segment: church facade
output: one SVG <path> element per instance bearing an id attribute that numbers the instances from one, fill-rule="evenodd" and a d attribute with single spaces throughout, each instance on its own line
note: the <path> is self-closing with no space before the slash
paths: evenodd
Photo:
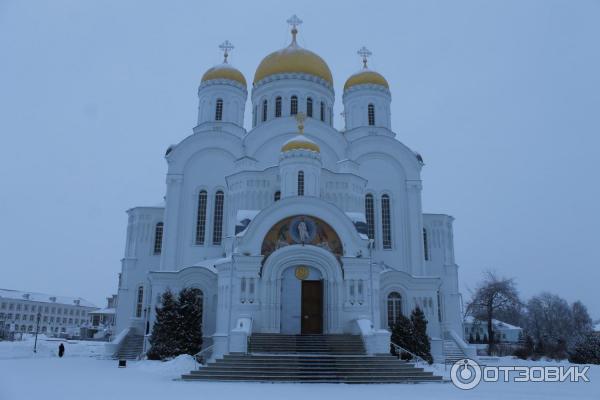
<path id="1" fill-rule="evenodd" d="M 128 211 L 127 237 L 119 284 L 116 330 L 150 335 L 161 293 L 168 289 L 176 292 L 188 286 L 202 290 L 203 332 L 206 343 L 212 343 L 214 356 L 246 350 L 247 337 L 253 333 L 322 334 L 349 333 L 361 334 L 368 354 L 389 352 L 390 327 L 401 314 L 408 316 L 415 307 L 421 307 L 427 318 L 434 359 L 443 360 L 443 340 L 461 341 L 462 323 L 457 264 L 454 259 L 452 216 L 423 213 L 421 202 L 423 159 L 399 140 L 391 127 L 391 90 L 383 75 L 367 67 L 368 49 L 361 49 L 364 67 L 346 80 L 342 96 L 346 128 L 337 131 L 333 126 L 334 82 L 330 68 L 320 56 L 296 44 L 298 18 L 292 17 L 292 44 L 265 57 L 255 72 L 250 94 L 245 76 L 228 62 L 230 43 L 224 42 L 225 61 L 204 73 L 199 88 L 198 122 L 191 135 L 166 150 L 167 169 L 165 203 L 152 207 L 134 207 Z M 252 107 L 252 126 L 248 131 L 244 126 L 244 115 L 249 93 Z"/>

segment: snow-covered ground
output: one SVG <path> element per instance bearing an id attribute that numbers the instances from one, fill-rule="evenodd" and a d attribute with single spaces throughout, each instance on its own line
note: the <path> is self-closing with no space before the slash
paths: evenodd
<path id="1" fill-rule="evenodd" d="M 193 368 L 195 362 L 186 355 L 165 363 L 154 361 L 129 362 L 127 368 L 117 368 L 117 361 L 97 358 L 102 354 L 102 343 L 90 342 L 66 343 L 66 357 L 60 359 L 54 353 L 57 342 L 42 341 L 43 350 L 34 356 L 31 351 L 33 343 L 29 342 L 0 342 L 0 400 L 58 399 L 62 400 L 97 399 L 142 399 L 146 400 L 185 399 L 272 399 L 340 399 L 347 400 L 373 398 L 380 400 L 404 398 L 429 399 L 544 399 L 600 399 L 600 366 L 592 366 L 589 373 L 590 383 L 482 383 L 475 389 L 468 391 L 459 390 L 449 383 L 394 385 L 289 384 L 181 382 L 172 380 Z M 498 365 L 521 365 L 534 363 L 504 358 L 497 361 Z M 551 362 L 536 362 L 535 365 L 555 365 Z M 441 373 L 445 368 L 439 366 Z"/>

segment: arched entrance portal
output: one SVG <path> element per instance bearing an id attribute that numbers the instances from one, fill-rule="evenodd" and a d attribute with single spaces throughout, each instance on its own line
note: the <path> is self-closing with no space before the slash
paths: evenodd
<path id="1" fill-rule="evenodd" d="M 324 291 L 323 278 L 321 272 L 313 267 L 302 265 L 298 265 L 286 268 L 282 273 L 281 296 L 281 333 L 288 334 L 319 334 L 323 333 L 323 321 Z"/>

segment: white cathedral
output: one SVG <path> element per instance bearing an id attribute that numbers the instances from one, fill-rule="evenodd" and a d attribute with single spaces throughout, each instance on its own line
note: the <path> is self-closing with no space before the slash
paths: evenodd
<path id="1" fill-rule="evenodd" d="M 423 213 L 421 202 L 423 159 L 396 138 L 391 126 L 391 91 L 385 77 L 367 66 L 368 49 L 361 49 L 364 67 L 346 80 L 343 90 L 345 129 L 337 130 L 333 127 L 334 81 L 327 63 L 318 55 L 298 45 L 296 40 L 299 18 L 291 18 L 291 44 L 268 55 L 260 62 L 251 85 L 252 126 L 249 131 L 243 126 L 248 90 L 245 76 L 227 61 L 231 43 L 224 42 L 225 62 L 206 71 L 199 86 L 198 122 L 191 135 L 166 150 L 167 169 L 165 203 L 154 207 L 138 206 L 128 210 L 127 236 L 119 283 L 116 331 L 149 336 L 162 291 L 169 289 L 175 292 L 187 287 L 201 288 L 203 296 L 203 336 L 213 347 L 214 357 L 247 350 L 247 338 L 254 333 L 317 334 L 360 333 L 368 354 L 389 353 L 390 327 L 401 313 L 407 316 L 418 306 L 426 315 L 434 360 L 444 360 L 444 343 L 450 340 L 466 351 L 468 347 L 462 340 L 461 298 L 458 288 L 458 267 L 454 260 L 452 216 Z"/>

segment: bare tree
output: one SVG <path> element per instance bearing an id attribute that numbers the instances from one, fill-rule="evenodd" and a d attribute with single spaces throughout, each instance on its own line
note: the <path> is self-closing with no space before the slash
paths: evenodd
<path id="1" fill-rule="evenodd" d="M 498 277 L 493 271 L 485 271 L 483 280 L 478 285 L 472 296 L 472 298 L 467 305 L 466 312 L 476 319 L 487 322 L 488 352 L 491 355 L 495 349 L 495 334 L 493 330 L 493 320 L 500 314 L 508 314 L 521 309 L 522 305 L 518 293 L 514 279 L 510 278 Z"/>

